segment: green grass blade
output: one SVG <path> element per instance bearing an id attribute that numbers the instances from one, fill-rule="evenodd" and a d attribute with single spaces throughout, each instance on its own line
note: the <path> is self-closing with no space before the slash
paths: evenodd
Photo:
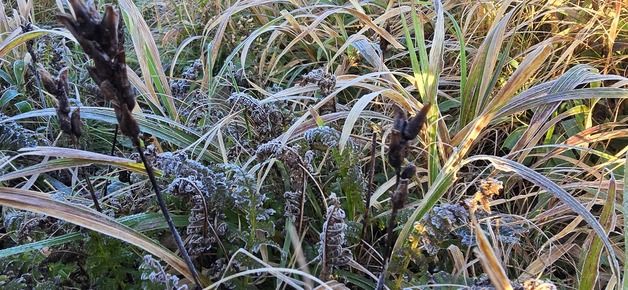
<path id="1" fill-rule="evenodd" d="M 147 87 L 154 98 L 159 99 L 171 119 L 178 120 L 178 114 L 163 67 L 161 61 L 158 49 L 149 27 L 135 4 L 129 0 L 120 0 L 118 2 L 121 8 L 123 18 L 129 32 L 130 37 L 133 43 L 142 74 Z"/>
<path id="2" fill-rule="evenodd" d="M 188 279 L 193 279 L 184 261 L 164 247 L 140 233 L 114 220 L 108 216 L 85 207 L 54 200 L 49 194 L 19 189 L 2 187 L 0 190 L 0 203 L 1 205 L 42 214 L 69 222 L 76 225 L 90 229 L 136 246 L 163 260 Z"/>
<path id="3" fill-rule="evenodd" d="M 582 268 L 579 284 L 579 290 L 585 290 L 594 289 L 599 276 L 599 272 L 600 260 L 603 247 L 604 246 L 602 241 L 598 236 L 594 236 L 590 246 L 588 249 Z M 608 233 L 614 225 L 613 218 L 615 210 L 616 183 L 614 177 L 611 172 L 611 177 L 609 181 L 609 187 L 606 202 L 605 202 L 600 215 L 600 224 L 602 224 L 606 233 Z"/>
<path id="4" fill-rule="evenodd" d="M 438 128 L 440 116 L 437 97 L 439 80 L 441 72 L 443 68 L 443 62 L 445 36 L 444 19 L 444 14 L 442 5 L 440 0 L 434 0 L 434 8 L 436 15 L 436 21 L 434 27 L 434 34 L 431 49 L 429 55 L 429 70 L 424 75 L 426 78 L 425 82 L 427 86 L 428 102 L 433 105 L 428 113 L 428 125 L 427 129 L 428 141 L 428 179 L 430 185 L 434 182 L 440 171 L 440 156 L 439 152 L 444 150 L 439 144 Z"/>
<path id="5" fill-rule="evenodd" d="M 460 74 L 460 85 L 459 92 L 461 96 L 466 87 L 468 70 L 467 65 L 467 61 L 466 48 L 464 36 L 460 27 L 453 15 L 446 11 L 445 11 L 451 22 L 454 29 L 454 32 L 459 43 L 460 48 L 459 52 Z"/>

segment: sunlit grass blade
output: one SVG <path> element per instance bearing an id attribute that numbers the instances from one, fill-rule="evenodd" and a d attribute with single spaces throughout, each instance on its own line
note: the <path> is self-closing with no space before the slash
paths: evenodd
<path id="1" fill-rule="evenodd" d="M 485 98 L 492 89 L 488 85 L 490 81 L 497 72 L 492 71 L 499 60 L 499 52 L 505 37 L 506 30 L 506 26 L 513 13 L 508 13 L 502 19 L 496 20 L 496 24 L 489 33 L 475 55 L 471 64 L 467 82 L 461 96 L 461 106 L 458 124 L 459 128 L 462 128 L 468 124 L 481 112 L 482 108 L 478 108 L 478 104 L 487 102 L 481 98 Z"/>
<path id="2" fill-rule="evenodd" d="M 98 164 L 111 165 L 134 172 L 143 174 L 145 171 L 143 164 L 132 160 L 118 157 L 74 149 L 57 147 L 34 147 L 20 150 L 21 154 L 13 158 L 14 159 L 23 156 L 35 156 L 56 157 L 60 159 L 49 160 L 19 169 L 0 175 L 0 181 L 4 181 L 26 177 L 33 175 L 49 172 L 76 167 L 88 166 L 95 163 Z"/>
<path id="3" fill-rule="evenodd" d="M 526 145 L 527 145 L 532 135 L 536 134 L 539 129 L 559 106 L 560 102 L 541 106 L 536 109 L 528 127 L 519 140 L 512 149 L 514 151 L 520 150 Z M 572 90 L 581 83 L 590 75 L 593 69 L 589 66 L 585 65 L 579 65 L 572 68 L 563 75 L 557 79 L 549 91 L 549 93 L 556 93 L 556 92 Z M 523 153 L 519 160 L 521 161 L 525 156 Z"/>
<path id="4" fill-rule="evenodd" d="M 119 2 L 125 24 L 128 28 L 130 37 L 133 43 L 143 77 L 147 87 L 155 99 L 159 99 L 172 120 L 178 120 L 178 114 L 166 76 L 161 61 L 159 52 L 155 41 L 149 28 L 137 7 L 132 1 L 126 0 L 120 0 Z"/>
<path id="5" fill-rule="evenodd" d="M 484 155 L 478 155 L 468 158 L 463 162 L 466 164 L 480 160 L 489 161 L 496 169 L 505 172 L 512 172 L 542 188 L 551 193 L 569 207 L 573 211 L 579 215 L 594 231 L 606 249 L 613 273 L 619 278 L 619 264 L 617 259 L 611 242 L 604 228 L 588 210 L 577 200 L 558 185 L 546 177 L 531 169 L 517 162 L 500 157 Z"/>
<path id="6" fill-rule="evenodd" d="M 475 250 L 475 254 L 479 259 L 483 269 L 496 289 L 503 290 L 511 290 L 513 289 L 507 276 L 506 273 L 496 255 L 490 243 L 483 232 L 481 227 L 475 217 L 476 216 L 471 216 L 471 220 L 477 243 L 477 247 Z M 474 214 L 472 210 L 472 214 Z"/>
<path id="7" fill-rule="evenodd" d="M 18 28 L 17 33 L 13 33 L 8 37 L 3 40 L 0 44 L 0 57 L 5 57 L 7 53 L 8 53 L 18 46 L 27 42 L 48 34 L 54 34 L 59 35 L 76 42 L 73 36 L 65 30 L 56 30 L 38 29 L 30 31 L 25 33 L 21 33 L 21 28 Z"/>

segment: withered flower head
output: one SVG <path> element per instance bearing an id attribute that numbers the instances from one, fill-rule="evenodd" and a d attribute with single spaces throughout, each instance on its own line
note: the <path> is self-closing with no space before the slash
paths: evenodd
<path id="1" fill-rule="evenodd" d="M 405 127 L 407 123 L 407 115 L 405 111 L 401 108 L 400 107 L 395 105 L 394 107 L 395 113 L 395 118 L 393 128 L 393 130 L 396 130 L 400 132 L 403 132 Z"/>
<path id="2" fill-rule="evenodd" d="M 137 137 L 139 133 L 139 126 L 133 117 L 131 113 L 135 105 L 135 97 L 128 79 L 126 68 L 122 22 L 118 12 L 110 5 L 106 5 L 104 15 L 101 17 L 91 1 L 85 4 L 80 0 L 69 0 L 75 13 L 76 18 L 69 14 L 60 14 L 57 18 L 75 37 L 85 52 L 94 62 L 94 66 L 88 68 L 91 77 L 98 85 L 103 96 L 112 102 L 121 132 L 132 138 Z"/>
<path id="3" fill-rule="evenodd" d="M 407 145 L 409 141 L 416 138 L 426 120 L 427 113 L 432 105 L 426 104 L 416 115 L 408 120 L 406 112 L 398 106 L 394 105 L 395 115 L 395 119 L 393 124 L 393 128 L 390 139 L 388 158 L 389 162 L 395 169 L 398 175 L 400 173 L 402 164 L 406 156 Z"/>
<path id="4" fill-rule="evenodd" d="M 403 135 L 405 139 L 410 140 L 416 138 L 426 120 L 427 114 L 432 104 L 428 104 L 424 105 L 422 109 L 413 117 L 408 120 L 405 127 L 403 131 Z"/>
<path id="5" fill-rule="evenodd" d="M 503 183 L 496 179 L 492 178 L 488 178 L 480 181 L 479 191 L 476 192 L 474 196 L 469 202 L 470 206 L 476 209 L 479 204 L 483 210 L 489 213 L 491 212 L 490 206 L 490 202 L 494 197 L 498 195 L 503 188 Z"/>
<path id="6" fill-rule="evenodd" d="M 416 172 L 416 167 L 412 164 L 407 165 L 401 174 L 401 179 L 406 179 L 406 180 L 410 179 L 415 176 Z"/>
<path id="7" fill-rule="evenodd" d="M 406 154 L 406 146 L 405 141 L 402 137 L 400 132 L 394 130 L 391 134 L 389 147 L 388 160 L 391 165 L 399 172 L 404 159 Z"/>
<path id="8" fill-rule="evenodd" d="M 76 108 L 72 113 L 70 118 L 72 135 L 79 139 L 82 134 L 81 129 L 81 125 L 80 108 Z"/>
<path id="9" fill-rule="evenodd" d="M 55 107 L 60 127 L 63 132 L 71 136 L 80 137 L 80 128 L 77 135 L 76 135 L 72 124 L 73 120 L 71 120 L 70 113 L 71 111 L 69 103 L 68 94 L 69 89 L 68 82 L 68 67 L 61 69 L 57 77 L 53 77 L 49 72 L 40 65 L 37 70 L 44 87 L 48 92 L 55 96 L 57 103 Z M 75 117 L 73 113 L 72 118 L 78 118 L 78 124 L 80 124 L 80 114 Z"/>

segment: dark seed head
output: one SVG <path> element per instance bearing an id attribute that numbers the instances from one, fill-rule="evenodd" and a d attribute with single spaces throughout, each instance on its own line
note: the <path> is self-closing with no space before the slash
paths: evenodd
<path id="1" fill-rule="evenodd" d="M 413 117 L 409 119 L 403 131 L 403 137 L 407 140 L 411 140 L 416 138 L 426 120 L 427 114 L 432 104 L 428 104 L 424 105 L 422 109 Z"/>
<path id="2" fill-rule="evenodd" d="M 412 164 L 410 164 L 406 166 L 401 174 L 401 179 L 406 179 L 406 180 L 410 179 L 415 176 L 416 172 L 416 167 Z"/>
<path id="3" fill-rule="evenodd" d="M 77 139 L 81 137 L 82 134 L 81 129 L 81 125 L 80 108 L 77 108 L 72 112 L 71 117 L 71 129 L 72 135 L 74 135 Z"/>
<path id="4" fill-rule="evenodd" d="M 399 107 L 395 105 L 394 107 L 395 111 L 395 118 L 394 122 L 393 129 L 399 131 L 399 132 L 403 132 L 407 122 L 407 116 L 405 111 Z"/>
<path id="5" fill-rule="evenodd" d="M 406 154 L 406 143 L 403 139 L 399 131 L 393 130 L 391 137 L 389 146 L 388 159 L 390 164 L 395 168 L 396 172 L 400 172 L 401 166 Z"/>

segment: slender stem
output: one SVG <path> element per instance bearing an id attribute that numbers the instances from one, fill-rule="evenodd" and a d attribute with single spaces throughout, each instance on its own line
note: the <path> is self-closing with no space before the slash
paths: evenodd
<path id="1" fill-rule="evenodd" d="M 95 208 L 98 212 L 102 212 L 102 209 L 99 203 L 98 198 L 95 193 L 95 190 L 91 181 L 89 178 L 89 175 L 84 172 L 86 172 L 86 168 L 79 168 L 79 174 L 83 173 L 82 174 L 84 179 L 87 185 L 88 192 L 89 192 Z M 72 140 L 75 149 L 79 149 L 78 141 L 76 137 L 72 135 Z"/>
<path id="2" fill-rule="evenodd" d="M 110 155 L 111 156 L 113 156 L 114 155 L 117 142 L 118 133 L 119 129 L 117 124 L 116 123 L 112 145 Z M 106 181 L 102 191 L 102 195 L 103 197 L 107 195 L 108 193 L 109 179 L 106 179 Z M 109 174 L 111 170 L 111 166 L 109 165 L 108 164 L 107 170 L 107 174 Z"/>
<path id="3" fill-rule="evenodd" d="M 393 236 L 393 232 L 396 222 L 398 210 L 397 208 L 393 206 L 390 219 L 389 219 L 387 227 L 387 237 L 385 250 L 384 255 L 384 266 L 380 275 L 376 289 L 378 290 L 382 290 L 384 286 L 385 279 L 387 274 L 387 270 L 391 260 L 391 254 L 393 245 L 395 240 L 396 240 Z"/>
<path id="4" fill-rule="evenodd" d="M 95 209 L 99 212 L 102 212 L 102 208 L 100 206 L 97 196 L 96 196 L 94 187 L 88 175 L 84 173 L 84 177 L 86 181 L 88 188 L 88 192 L 89 190 L 92 200 L 93 200 Z M 85 172 L 85 170 L 82 171 Z"/>
<path id="5" fill-rule="evenodd" d="M 144 151 L 138 137 L 133 138 L 134 144 L 145 167 L 146 172 L 153 187 L 159 206 L 173 236 L 178 248 L 192 275 L 197 288 L 202 289 L 198 273 L 190 257 L 176 228 L 167 208 L 154 174 L 153 168 L 149 163 L 144 154 Z"/>
<path id="6" fill-rule="evenodd" d="M 371 198 L 373 194 L 374 190 L 374 186 L 373 184 L 374 180 L 375 166 L 377 138 L 377 134 L 374 130 L 372 134 L 369 168 L 368 187 L 368 193 L 366 197 L 366 206 L 362 222 L 362 229 L 360 239 L 360 241 L 364 241 L 366 238 L 366 229 L 369 224 L 369 218 L 371 202 Z"/>

